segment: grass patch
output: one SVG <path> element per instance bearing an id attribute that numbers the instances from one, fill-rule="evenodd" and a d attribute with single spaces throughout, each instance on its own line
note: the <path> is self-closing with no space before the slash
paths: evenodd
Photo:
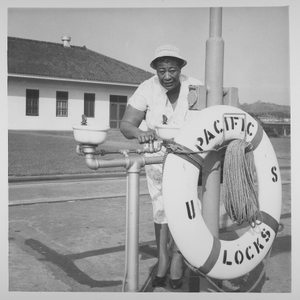
<path id="1" fill-rule="evenodd" d="M 84 157 L 77 155 L 76 150 L 77 143 L 74 139 L 73 135 L 73 131 L 20 131 L 8 130 L 8 176 L 28 176 L 51 175 L 61 175 L 78 174 L 116 172 L 125 172 L 124 167 L 106 168 L 101 168 L 96 171 L 90 170 L 86 165 Z M 109 151 L 124 149 L 136 149 L 142 146 L 135 140 L 128 140 L 117 130 L 109 130 L 106 142 L 97 148 Z M 278 158 L 290 159 L 290 138 L 270 138 Z M 107 160 L 123 157 L 120 155 L 108 155 L 100 157 Z"/>
<path id="2" fill-rule="evenodd" d="M 8 176 L 26 176 L 49 175 L 57 175 L 80 174 L 100 172 L 121 172 L 126 170 L 122 167 L 118 168 L 103 168 L 96 171 L 90 170 L 86 165 L 84 157 L 77 155 L 76 150 L 77 143 L 74 139 L 72 131 L 8 131 Z M 108 134 L 106 143 L 97 148 L 109 151 L 123 149 L 136 149 L 140 147 L 139 143 L 133 140 L 128 140 L 124 138 L 122 134 L 118 131 L 111 130 Z M 118 157 L 122 155 L 108 155 L 101 157 L 104 159 L 112 159 Z"/>

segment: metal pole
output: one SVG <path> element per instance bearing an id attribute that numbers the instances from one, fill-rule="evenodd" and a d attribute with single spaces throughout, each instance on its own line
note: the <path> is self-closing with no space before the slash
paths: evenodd
<path id="1" fill-rule="evenodd" d="M 139 285 L 138 279 L 139 271 L 139 203 L 140 181 L 140 176 L 141 168 L 146 164 L 153 164 L 162 163 L 164 157 L 156 157 L 137 156 L 133 157 L 129 157 L 129 166 L 127 169 L 127 193 L 126 195 L 128 203 L 128 210 L 127 221 L 128 227 L 126 228 L 127 232 L 127 239 L 126 243 L 127 251 L 127 274 L 128 292 L 137 292 Z"/>
<path id="2" fill-rule="evenodd" d="M 128 274 L 127 272 L 128 292 L 137 292 L 139 285 L 138 281 L 139 267 L 139 246 L 138 248 L 139 240 L 139 202 L 140 178 L 140 174 L 142 163 L 135 160 L 132 165 L 128 168 L 127 173 L 127 184 L 128 192 L 127 190 L 128 200 L 128 226 L 127 231 L 128 237 L 127 254 Z"/>
<path id="3" fill-rule="evenodd" d="M 222 105 L 223 95 L 223 79 L 224 43 L 221 36 L 222 32 L 222 8 L 210 8 L 210 19 L 209 38 L 206 44 L 206 56 L 205 79 L 209 92 L 207 96 L 207 106 Z M 221 159 L 218 152 L 211 152 L 206 158 L 204 167 L 202 171 L 203 173 L 203 198 L 202 209 L 203 217 L 212 234 L 217 237 L 219 236 L 219 208 L 220 186 L 220 179 Z"/>
<path id="4" fill-rule="evenodd" d="M 209 38 L 206 43 L 206 53 L 205 76 L 206 85 L 208 89 L 207 100 L 206 106 L 223 105 L 223 79 L 224 43 L 222 37 L 222 8 L 210 8 L 210 17 Z M 207 155 L 202 172 L 202 212 L 204 221 L 212 234 L 218 238 L 219 234 L 220 189 L 221 167 L 221 156 L 219 152 L 212 151 Z M 207 280 L 200 280 L 200 290 L 207 291 L 213 288 Z M 221 285 L 217 280 L 216 284 Z"/>
<path id="5" fill-rule="evenodd" d="M 209 37 L 206 43 L 206 53 L 205 74 L 205 78 L 206 84 L 209 88 L 209 92 L 207 96 L 207 106 L 221 105 L 223 101 L 223 77 L 224 55 L 224 42 L 222 38 L 222 8 L 210 8 L 210 18 Z"/>

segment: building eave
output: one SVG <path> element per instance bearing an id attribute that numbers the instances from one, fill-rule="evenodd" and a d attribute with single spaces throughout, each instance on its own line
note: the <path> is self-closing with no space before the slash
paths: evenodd
<path id="1" fill-rule="evenodd" d="M 85 83 L 100 84 L 107 85 L 122 86 L 133 87 L 137 87 L 140 85 L 138 84 L 134 84 L 115 82 L 109 82 L 93 80 L 89 80 L 75 79 L 69 78 L 41 76 L 30 75 L 20 74 L 8 74 L 9 77 L 25 78 L 36 79 L 50 80 L 61 81 L 76 82 Z"/>

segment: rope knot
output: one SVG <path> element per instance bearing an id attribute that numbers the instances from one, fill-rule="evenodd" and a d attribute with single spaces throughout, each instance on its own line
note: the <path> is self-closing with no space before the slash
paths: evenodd
<path id="1" fill-rule="evenodd" d="M 166 145 L 165 146 L 168 152 L 175 153 L 183 153 L 184 151 L 184 150 L 180 145 L 173 142 L 174 143 L 170 142 Z"/>

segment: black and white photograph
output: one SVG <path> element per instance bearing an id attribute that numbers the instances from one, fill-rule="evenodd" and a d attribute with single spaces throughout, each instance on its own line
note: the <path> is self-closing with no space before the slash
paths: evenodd
<path id="1" fill-rule="evenodd" d="M 298 165 L 294 159 L 297 131 L 294 117 L 299 96 L 297 91 L 299 65 L 295 59 L 293 32 L 297 7 L 292 1 L 162 1 L 96 1 L 76 2 L 8 1 L 2 12 L 6 25 L 2 31 L 3 49 L 2 96 L 5 112 L 1 125 L 1 139 L 4 143 L 1 184 L 4 244 L 2 282 L 5 299 L 69 297 L 90 298 L 138 297 L 142 293 L 156 297 L 203 297 L 207 300 L 216 295 L 229 299 L 252 293 L 255 299 L 268 297 L 292 299 L 298 292 L 297 261 L 293 254 L 297 253 L 297 194 L 293 193 L 291 178 Z"/>

